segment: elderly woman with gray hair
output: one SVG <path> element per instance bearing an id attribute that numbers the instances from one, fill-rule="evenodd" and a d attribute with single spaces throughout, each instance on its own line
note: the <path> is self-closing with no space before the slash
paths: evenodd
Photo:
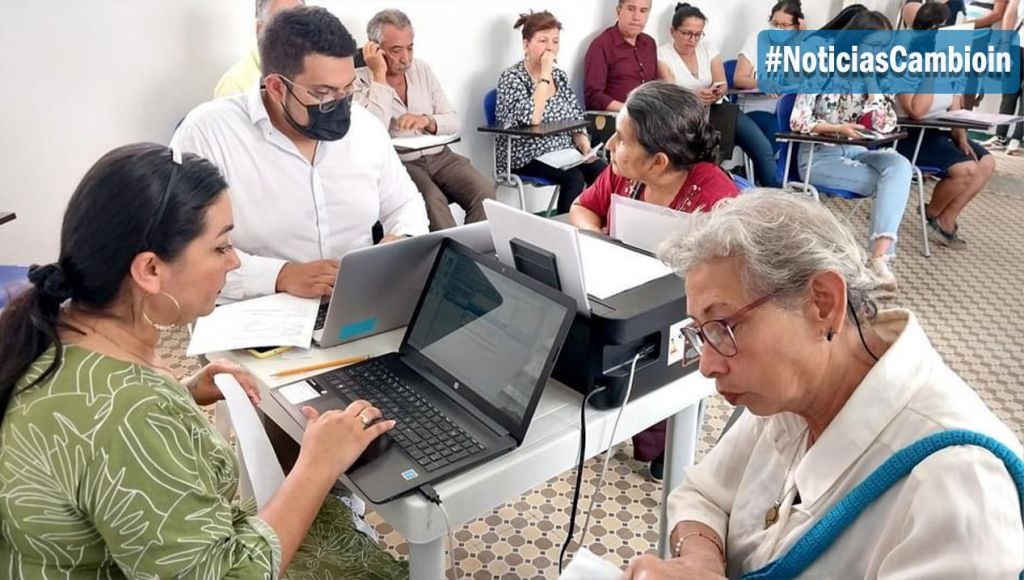
<path id="1" fill-rule="evenodd" d="M 1024 566 L 1024 527 L 1021 520 L 1022 448 L 1016 437 L 942 360 L 911 311 L 876 309 L 881 282 L 866 269 L 863 248 L 829 211 L 814 201 L 779 192 L 756 191 L 721 204 L 712 212 L 694 217 L 691 230 L 663 246 L 663 259 L 685 277 L 688 313 L 694 321 L 684 332 L 700 358 L 700 372 L 716 381 L 717 391 L 731 403 L 746 405 L 747 412 L 699 464 L 688 470 L 684 484 L 672 492 L 668 506 L 672 559 L 665 561 L 647 555 L 632 562 L 625 577 L 637 579 L 691 577 L 810 577 L 1017 578 Z"/>

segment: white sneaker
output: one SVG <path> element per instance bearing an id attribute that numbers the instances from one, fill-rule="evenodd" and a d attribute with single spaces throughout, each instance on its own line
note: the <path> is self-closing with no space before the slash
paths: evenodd
<path id="1" fill-rule="evenodd" d="M 1018 139 L 1012 139 L 1007 146 L 1005 152 L 1008 155 L 1021 155 L 1021 141 Z"/>
<path id="2" fill-rule="evenodd" d="M 1006 144 L 1004 138 L 997 135 L 994 135 L 980 144 L 987 149 L 992 149 L 992 150 L 1004 148 Z"/>
<path id="3" fill-rule="evenodd" d="M 879 283 L 882 290 L 893 293 L 897 292 L 897 281 L 889 266 L 889 256 L 880 256 L 869 259 L 867 266 L 868 270 L 872 272 Z"/>

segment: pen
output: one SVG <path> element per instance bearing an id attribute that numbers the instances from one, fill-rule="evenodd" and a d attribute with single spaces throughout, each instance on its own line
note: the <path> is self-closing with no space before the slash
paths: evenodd
<path id="1" fill-rule="evenodd" d="M 351 356 L 315 364 L 286 370 L 271 374 L 272 377 L 280 377 L 289 376 L 332 367 L 341 367 L 346 366 L 367 360 L 372 357 L 369 355 L 360 355 L 356 356 Z"/>

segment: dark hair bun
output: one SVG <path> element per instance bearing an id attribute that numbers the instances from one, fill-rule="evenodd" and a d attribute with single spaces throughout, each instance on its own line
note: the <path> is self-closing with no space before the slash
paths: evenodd
<path id="1" fill-rule="evenodd" d="M 72 297 L 72 289 L 63 269 L 60 265 L 54 263 L 41 266 L 33 264 L 28 271 L 28 279 L 37 289 L 41 295 L 58 302 L 62 302 Z"/>

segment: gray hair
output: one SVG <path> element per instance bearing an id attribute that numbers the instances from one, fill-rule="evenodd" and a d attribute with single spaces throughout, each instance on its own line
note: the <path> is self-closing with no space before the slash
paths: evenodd
<path id="1" fill-rule="evenodd" d="M 702 161 L 717 163 L 719 140 L 718 132 L 708 122 L 707 109 L 693 93 L 675 84 L 664 81 L 652 81 L 638 87 L 629 93 L 624 108 L 632 124 L 637 142 L 650 156 L 661 152 L 667 156 L 672 167 L 678 170 L 686 170 L 696 163 Z"/>
<path id="2" fill-rule="evenodd" d="M 403 29 L 411 26 L 411 21 L 405 13 L 397 9 L 386 9 L 375 14 L 367 24 L 367 35 L 369 40 L 378 44 L 382 42 L 382 29 L 384 25 L 389 24 L 398 28 Z"/>
<path id="3" fill-rule="evenodd" d="M 778 301 L 788 308 L 797 309 L 804 303 L 809 282 L 814 275 L 823 271 L 836 272 L 846 281 L 850 306 L 871 320 L 877 312 L 877 303 L 886 293 L 881 287 L 881 282 L 865 267 L 866 253 L 851 232 L 820 202 L 796 193 L 772 189 L 752 189 L 735 198 L 723 199 L 711 212 L 694 215 L 689 230 L 664 242 L 659 250 L 662 260 L 682 276 L 697 264 L 718 258 L 739 257 L 743 260 L 741 283 L 750 296 L 764 296 L 778 291 Z"/>

